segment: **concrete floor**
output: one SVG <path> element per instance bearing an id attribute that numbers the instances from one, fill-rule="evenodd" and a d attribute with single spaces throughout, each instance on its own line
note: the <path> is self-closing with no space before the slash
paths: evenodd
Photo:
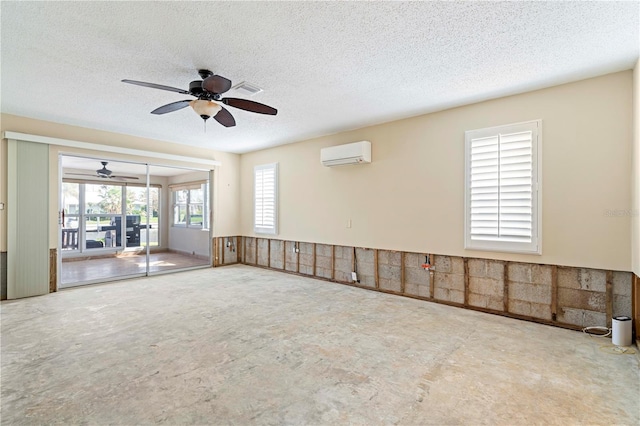
<path id="1" fill-rule="evenodd" d="M 328 424 L 502 424 L 506 425 L 557 424 L 640 424 L 640 375 L 637 355 L 616 355 L 606 352 L 608 339 L 591 338 L 576 332 L 244 266 L 230 266 L 72 289 L 46 296 L 1 303 L 2 424 L 10 424 Z"/>

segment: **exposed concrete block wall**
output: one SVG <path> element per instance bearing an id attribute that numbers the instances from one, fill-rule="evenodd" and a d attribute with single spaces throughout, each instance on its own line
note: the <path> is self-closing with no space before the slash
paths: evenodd
<path id="1" fill-rule="evenodd" d="M 433 260 L 435 269 L 434 280 L 434 298 L 438 300 L 460 304 L 465 304 L 465 280 L 464 259 L 459 257 L 435 255 Z"/>
<path id="2" fill-rule="evenodd" d="M 380 289 L 398 292 L 402 291 L 402 252 L 380 250 L 378 253 L 378 284 Z"/>
<path id="3" fill-rule="evenodd" d="M 425 261 L 425 255 L 416 253 L 405 253 L 404 270 L 404 290 L 405 294 L 427 298 L 431 298 L 431 274 L 422 267 L 422 265 Z"/>
<path id="4" fill-rule="evenodd" d="M 244 242 L 243 251 L 243 262 L 247 264 L 256 264 L 257 261 L 256 256 L 256 237 L 243 237 Z"/>
<path id="5" fill-rule="evenodd" d="M 356 263 L 358 280 L 360 281 L 360 285 L 367 287 L 376 288 L 374 262 L 374 255 L 375 251 L 371 249 L 361 248 L 356 248 Z"/>
<path id="6" fill-rule="evenodd" d="M 316 261 L 315 276 L 322 278 L 333 279 L 333 249 L 331 245 L 320 244 L 316 244 Z"/>
<path id="7" fill-rule="evenodd" d="M 353 247 L 339 246 L 335 246 L 334 275 L 335 281 L 351 283 L 352 281 L 351 273 L 353 270 L 353 253 L 354 249 Z"/>
<path id="8" fill-rule="evenodd" d="M 263 238 L 257 238 L 257 264 L 260 266 L 269 266 L 269 239 Z"/>
<path id="9" fill-rule="evenodd" d="M 504 285 L 505 265 L 503 261 L 499 261 L 480 259 L 468 259 L 468 305 L 499 311 L 504 311 Z"/>
<path id="10" fill-rule="evenodd" d="M 310 275 L 314 275 L 314 243 L 309 243 L 299 242 L 299 273 Z"/>
<path id="11" fill-rule="evenodd" d="M 552 320 L 551 304 L 552 300 L 552 267 L 548 265 L 541 265 L 518 263 L 509 263 L 507 267 L 508 287 L 508 306 L 509 312 L 520 315 L 547 320 Z"/>
<path id="12" fill-rule="evenodd" d="M 606 314 L 606 271 L 582 268 L 559 268 L 558 273 L 558 320 L 565 323 L 581 326 L 606 326 L 607 321 Z"/>
<path id="13" fill-rule="evenodd" d="M 613 316 L 632 316 L 632 288 L 633 274 L 629 272 L 617 272 L 613 272 Z"/>
<path id="14" fill-rule="evenodd" d="M 272 239 L 270 242 L 270 267 L 276 269 L 284 269 L 284 245 L 285 247 L 284 241 Z"/>
<path id="15" fill-rule="evenodd" d="M 457 305 L 471 309 L 575 329 L 587 326 L 609 326 L 613 316 L 632 316 L 632 299 L 633 273 L 627 272 L 524 263 L 499 260 L 467 258 L 431 254 L 432 271 L 425 270 L 422 265 L 426 260 L 426 254 L 309 243 L 250 237 L 231 237 L 230 241 L 237 243 L 235 258 L 249 265 L 256 265 L 256 243 L 258 256 L 257 265 L 306 275 L 365 288 L 437 302 Z M 218 245 L 218 254 L 224 253 L 224 264 L 233 263 L 234 252 L 226 247 L 226 237 L 220 237 Z M 350 277 L 354 267 L 354 251 L 356 255 L 359 283 L 354 283 Z M 293 251 L 297 245 L 299 253 Z"/>
<path id="16" fill-rule="evenodd" d="M 298 272 L 298 254 L 295 250 L 297 243 L 292 241 L 285 241 L 285 257 L 286 261 L 285 265 L 285 269 L 290 272 Z"/>

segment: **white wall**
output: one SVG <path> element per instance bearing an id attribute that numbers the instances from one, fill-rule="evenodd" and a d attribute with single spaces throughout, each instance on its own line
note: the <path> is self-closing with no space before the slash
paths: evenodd
<path id="1" fill-rule="evenodd" d="M 608 216 L 607 211 L 630 208 L 632 126 L 632 71 L 626 71 L 596 78 L 388 123 L 242 155 L 241 160 L 241 195 L 242 235 L 253 235 L 252 180 L 253 167 L 258 164 L 280 162 L 279 238 L 283 239 L 387 249 L 630 271 L 631 267 L 631 219 L 628 215 Z M 464 131 L 524 121 L 543 119 L 543 256 L 470 251 L 464 249 Z M 320 148 L 360 140 L 371 140 L 373 164 L 338 168 L 324 168 L 319 163 Z M 352 228 L 346 228 L 347 220 L 352 220 Z"/>
<path id="2" fill-rule="evenodd" d="M 169 222 L 169 235 L 167 248 L 173 250 L 185 253 L 208 257 L 210 253 L 209 233 L 209 229 L 198 229 L 182 227 L 177 227 L 172 225 L 172 194 L 169 189 L 167 192 L 167 207 L 168 212 L 167 219 Z M 206 180 L 209 178 L 208 173 L 204 172 L 190 172 L 168 178 L 168 185 Z"/>
<path id="3" fill-rule="evenodd" d="M 633 144 L 632 165 L 632 206 L 631 210 L 632 216 L 632 269 L 635 274 L 640 276 L 640 58 L 636 63 L 633 76 L 634 83 L 633 88 L 633 97 L 634 101 L 633 114 L 634 131 Z"/>

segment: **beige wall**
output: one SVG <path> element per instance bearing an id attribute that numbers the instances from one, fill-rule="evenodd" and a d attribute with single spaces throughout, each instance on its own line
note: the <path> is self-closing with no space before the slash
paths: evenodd
<path id="1" fill-rule="evenodd" d="M 65 125 L 6 114 L 1 114 L 0 131 L 9 131 L 114 146 L 206 159 L 214 159 L 221 162 L 221 166 L 217 167 L 214 174 L 214 235 L 236 235 L 240 232 L 238 187 L 239 171 L 239 155 L 215 151 L 126 135 L 91 129 Z M 104 152 L 91 151 L 58 146 L 50 146 L 50 167 L 51 173 L 50 190 L 53 195 L 58 193 L 58 153 L 80 153 L 92 156 L 105 156 Z M 198 163 L 188 163 L 151 158 L 146 158 L 108 153 L 109 158 L 147 162 L 163 165 L 197 167 Z M 0 168 L 0 201 L 6 202 L 6 140 L 2 140 Z M 50 247 L 54 248 L 57 244 L 56 223 L 57 219 L 58 197 L 51 197 L 49 209 L 52 213 L 50 217 L 51 222 Z M 0 251 L 6 251 L 6 209 L 0 212 Z"/>
<path id="2" fill-rule="evenodd" d="M 631 219 L 629 215 L 607 216 L 606 211 L 629 209 L 631 202 L 632 72 L 626 71 L 578 82 L 434 113 L 242 155 L 241 160 L 241 206 L 243 235 L 254 235 L 252 224 L 252 174 L 254 165 L 279 161 L 279 238 L 286 239 L 387 249 L 621 270 L 631 270 Z M 530 120 L 543 119 L 543 256 L 468 251 L 463 249 L 464 215 L 464 131 Z M 319 165 L 320 148 L 360 140 L 371 140 L 373 161 L 370 165 L 327 168 Z M 346 228 L 347 220 L 352 220 L 352 228 Z"/>
<path id="3" fill-rule="evenodd" d="M 632 218 L 632 270 L 636 275 L 640 276 L 640 58 L 636 63 L 634 70 L 634 74 L 633 97 L 634 101 L 633 114 L 634 130 L 632 164 Z"/>

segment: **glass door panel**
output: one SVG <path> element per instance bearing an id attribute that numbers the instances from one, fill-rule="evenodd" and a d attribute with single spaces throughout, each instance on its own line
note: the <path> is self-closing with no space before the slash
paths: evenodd
<path id="1" fill-rule="evenodd" d="M 142 275 L 146 274 L 146 259 L 129 258 L 124 255 L 127 243 L 126 223 L 122 220 L 126 213 L 127 184 L 140 182 L 146 174 L 146 167 L 128 163 L 63 155 L 60 162 L 63 181 L 61 185 L 61 205 L 65 210 L 65 220 L 63 220 L 59 287 L 63 288 Z M 73 249 L 65 248 L 65 239 L 74 245 Z"/>
<path id="2" fill-rule="evenodd" d="M 160 242 L 159 238 L 160 214 L 159 216 L 160 187 L 149 187 L 149 206 L 147 206 L 147 187 L 127 186 L 126 189 L 127 227 L 129 232 L 135 231 L 132 236 L 137 239 L 133 242 L 130 235 L 127 247 L 146 247 L 148 238 L 150 247 L 158 247 Z M 135 222 L 139 222 L 136 228 Z"/>
<path id="3" fill-rule="evenodd" d="M 122 248 L 122 242 L 118 239 L 119 231 L 119 225 L 118 220 L 122 214 L 122 207 L 123 187 L 120 185 L 102 184 L 84 184 L 85 215 L 84 216 L 84 237 L 82 247 L 86 250 Z"/>
<path id="4" fill-rule="evenodd" d="M 208 201 L 210 197 L 208 182 L 210 172 L 157 166 L 150 166 L 150 176 L 165 176 L 167 185 L 164 194 L 165 203 L 163 209 L 166 214 L 159 229 L 162 236 L 159 249 L 150 251 L 149 274 L 190 268 L 211 266 L 211 235 L 208 218 L 210 213 Z"/>

